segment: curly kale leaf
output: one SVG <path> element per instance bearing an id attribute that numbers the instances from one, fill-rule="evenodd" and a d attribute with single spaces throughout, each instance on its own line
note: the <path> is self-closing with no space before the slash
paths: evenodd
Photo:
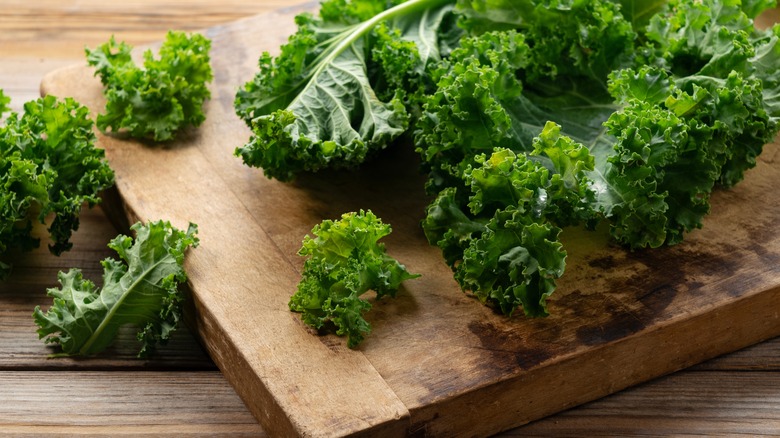
<path id="1" fill-rule="evenodd" d="M 1 117 L 3 113 L 8 112 L 10 109 L 9 104 L 11 100 L 10 97 L 6 96 L 3 91 L 4 90 L 0 89 L 0 117 Z"/>
<path id="2" fill-rule="evenodd" d="M 159 141 L 171 140 L 177 132 L 187 126 L 199 126 L 205 119 L 203 103 L 211 96 L 207 84 L 214 77 L 209 63 L 210 40 L 199 34 L 187 35 L 181 32 L 169 32 L 159 51 L 159 58 L 155 59 L 150 49 L 144 52 L 143 68 L 138 67 L 132 59 L 130 46 L 123 42 L 117 43 L 113 37 L 106 43 L 93 50 L 86 49 L 88 65 L 95 67 L 105 88 L 104 92 L 107 101 L 104 113 L 98 115 L 97 126 L 103 131 L 115 131 L 125 130 L 132 136 L 138 138 L 149 138 Z"/>
<path id="3" fill-rule="evenodd" d="M 53 95 L 25 103 L 23 114 L 11 113 L 0 130 L 0 222 L 0 255 L 12 248 L 27 250 L 37 247 L 40 240 L 31 235 L 33 219 L 45 224 L 49 219 L 50 251 L 57 255 L 71 248 L 70 237 L 79 224 L 78 218 L 83 203 L 92 206 L 100 202 L 99 193 L 114 184 L 114 174 L 105 160 L 103 150 L 94 147 L 96 140 L 88 109 L 69 98 L 59 102 Z M 11 266 L 7 264 L 0 264 L 0 277 L 7 275 Z"/>
<path id="4" fill-rule="evenodd" d="M 33 315 L 38 328 L 39 337 L 47 343 L 58 344 L 64 355 L 95 355 L 112 344 L 120 328 L 126 324 L 138 327 L 137 339 L 142 344 L 139 357 L 148 355 L 158 342 L 163 343 L 167 341 L 180 320 L 184 296 L 177 286 L 186 280 L 183 264 L 185 252 L 190 246 L 197 246 L 196 226 L 191 224 L 186 232 L 173 228 L 169 222 L 159 221 L 144 225 L 137 223 L 130 228 L 136 232 L 136 239 L 120 234 L 107 245 L 118 253 L 120 260 L 108 258 L 102 262 L 104 273 L 102 289 L 89 280 L 83 278 L 80 269 L 72 269 L 66 273 L 60 272 L 58 276 L 61 287 L 48 289 L 48 295 L 53 297 L 53 303 L 46 314 L 37 306 Z"/>
<path id="5" fill-rule="evenodd" d="M 742 180 L 745 171 L 755 166 L 755 158 L 761 153 L 763 146 L 774 138 L 780 113 L 777 96 L 780 89 L 776 72 L 778 63 L 777 30 L 757 31 L 752 20 L 744 11 L 745 5 L 735 0 L 717 2 L 670 2 L 667 10 L 655 16 L 648 27 L 649 49 L 651 55 L 647 62 L 660 66 L 671 72 L 678 87 L 687 94 L 699 93 L 708 95 L 700 104 L 691 107 L 684 116 L 697 119 L 714 129 L 713 142 L 720 142 L 724 161 L 718 181 L 725 186 L 732 186 Z M 762 5 L 759 1 L 750 8 Z"/>
<path id="6" fill-rule="evenodd" d="M 463 199 L 465 190 L 460 190 L 454 187 L 447 187 L 441 191 L 431 204 L 426 208 L 426 215 L 421 224 L 426 237 L 430 244 L 436 245 L 442 250 L 443 256 L 447 264 L 453 267 L 463 258 L 463 253 L 473 238 L 485 230 L 485 226 L 489 218 L 474 217 L 470 215 Z"/>
<path id="7" fill-rule="evenodd" d="M 495 147 L 522 148 L 529 150 L 533 136 L 523 125 L 523 121 L 514 119 L 513 114 L 505 110 L 504 102 L 516 100 L 522 93 L 522 85 L 515 76 L 517 71 L 526 66 L 529 49 L 522 35 L 513 31 L 488 33 L 479 38 L 465 38 L 441 67 L 434 72 L 433 76 L 437 81 L 437 90 L 426 98 L 415 135 L 415 144 L 432 176 L 429 189 L 437 192 L 443 186 L 457 184 L 464 170 L 478 154 L 491 152 Z"/>
<path id="8" fill-rule="evenodd" d="M 565 21 L 550 21 L 534 26 L 533 30 L 520 28 L 504 31 L 493 31 L 462 39 L 460 48 L 454 50 L 434 77 L 438 87 L 424 102 L 422 115 L 415 133 L 415 144 L 432 174 L 430 184 L 434 192 L 445 186 L 456 183 L 475 155 L 488 152 L 497 147 L 507 148 L 517 152 L 530 153 L 532 139 L 541 132 L 547 121 L 555 121 L 563 126 L 565 132 L 580 142 L 589 145 L 603 133 L 601 125 L 616 108 L 606 90 L 606 72 L 597 78 L 594 65 L 586 62 L 577 64 L 563 57 L 548 58 L 539 54 L 539 50 L 554 50 L 540 45 L 534 40 L 548 40 L 547 35 L 558 34 L 568 37 L 558 40 L 560 53 L 567 46 L 582 46 L 577 34 L 576 14 Z M 612 64 L 601 69 L 605 71 L 623 66 L 631 51 L 621 43 L 619 51 L 609 58 Z M 623 29 L 622 41 L 630 41 L 635 34 L 624 24 L 614 29 Z M 592 48 L 582 48 L 589 53 L 597 53 L 599 42 Z M 552 5 L 540 2 L 537 13 Z"/>
<path id="9" fill-rule="evenodd" d="M 625 19 L 614 6 L 598 0 L 571 2 L 459 1 L 462 23 L 473 33 L 434 70 L 438 88 L 425 99 L 414 142 L 430 175 L 428 188 L 439 195 L 429 207 L 423 225 L 428 241 L 439 246 L 463 288 L 508 314 L 521 305 L 528 316 L 546 315 L 545 302 L 563 268 L 563 251 L 557 239 L 558 227 L 609 221 L 613 238 L 632 249 L 678 243 L 708 215 L 710 194 L 716 185 L 730 186 L 737 183 L 778 130 L 780 84 L 776 72 L 780 64 L 779 27 L 765 32 L 754 29 L 752 19 L 762 2 L 714 1 L 638 2 Z M 533 20 L 541 16 L 560 17 L 556 20 Z"/>
<path id="10" fill-rule="evenodd" d="M 701 76 L 675 79 L 662 70 L 645 66 L 640 71 L 626 70 L 613 77 L 611 86 L 617 97 L 624 102 L 624 108 L 612 115 L 605 125 L 616 142 L 604 165 L 605 189 L 600 194 L 603 210 L 613 221 L 613 234 L 619 241 L 638 247 L 677 243 L 682 240 L 684 233 L 701 226 L 701 220 L 709 211 L 709 197 L 716 184 L 731 186 L 741 179 L 746 169 L 755 165 L 755 157 L 777 131 L 762 104 L 762 85 L 757 79 L 747 79 L 734 70 L 723 78 Z"/>
<path id="11" fill-rule="evenodd" d="M 315 171 L 328 167 L 350 167 L 363 162 L 372 151 L 384 148 L 407 130 L 418 99 L 428 85 L 426 71 L 428 64 L 441 58 L 438 30 L 451 24 L 447 18 L 452 7 L 447 0 L 412 0 L 387 9 L 391 3 L 381 0 L 362 0 L 350 2 L 331 0 L 323 3 L 319 17 L 304 13 L 297 17 L 298 30 L 281 49 L 281 55 L 274 57 L 264 52 L 259 61 L 259 73 L 236 94 L 235 110 L 252 128 L 253 134 L 248 143 L 235 152 L 248 165 L 262 168 L 266 176 L 288 181 L 301 171 Z"/>
<path id="12" fill-rule="evenodd" d="M 555 288 L 555 280 L 563 274 L 566 254 L 558 240 L 561 226 L 587 221 L 595 214 L 588 202 L 593 196 L 586 173 L 594 169 L 594 159 L 585 147 L 562 135 L 558 125 L 549 122 L 538 137 L 533 140 L 533 151 L 528 155 L 515 153 L 508 149 L 497 148 L 489 157 L 480 154 L 474 159 L 475 167 L 469 167 L 464 174 L 464 184 L 468 189 L 468 202 L 465 206 L 453 187 L 444 189 L 429 207 L 423 228 L 430 242 L 439 246 L 455 272 L 455 278 L 465 290 L 470 290 L 483 302 L 495 305 L 504 313 L 510 315 L 520 306 L 527 316 L 547 316 L 546 300 Z"/>
<path id="13" fill-rule="evenodd" d="M 633 51 L 635 34 L 632 24 L 621 13 L 620 5 L 611 1 L 582 1 L 560 0 L 543 1 L 533 0 L 458 0 L 458 11 L 463 17 L 461 24 L 475 35 L 498 30 L 516 30 L 522 33 L 533 50 L 529 52 L 530 62 L 526 71 L 526 82 L 545 81 L 558 76 L 578 75 L 601 79 L 620 63 L 628 60 Z"/>
<path id="14" fill-rule="evenodd" d="M 471 242 L 464 252 L 462 262 L 456 270 L 456 279 L 465 290 L 472 290 L 482 303 L 489 302 L 496 305 L 505 315 L 511 315 L 521 306 L 526 316 L 539 317 L 548 315 L 546 299 L 555 291 L 555 280 L 564 273 L 566 253 L 558 239 L 560 229 L 547 223 L 540 223 L 529 219 L 528 212 L 517 209 L 513 206 L 496 212 L 494 218 L 486 224 L 485 229 L 479 237 Z"/>
<path id="15" fill-rule="evenodd" d="M 376 291 L 377 300 L 386 295 L 394 297 L 402 281 L 419 277 L 408 272 L 405 267 L 387 254 L 384 245 L 377 241 L 391 233 L 391 227 L 383 222 L 370 211 L 362 211 L 358 213 L 346 213 L 337 221 L 326 220 L 313 228 L 312 233 L 316 237 L 305 236 L 299 255 L 307 257 L 304 266 L 303 275 L 297 291 L 290 299 L 289 306 L 292 311 L 301 312 L 303 322 L 318 329 L 330 322 L 336 326 L 338 335 L 348 337 L 348 346 L 352 348 L 359 344 L 371 330 L 370 324 L 363 318 L 363 314 L 371 308 L 371 303 L 359 297 L 370 290 Z"/>
<path id="16" fill-rule="evenodd" d="M 510 68 L 466 51 L 454 50 L 438 80 L 439 89 L 426 100 L 416 136 L 416 145 L 432 175 L 429 185 L 436 191 L 448 186 L 459 187 L 465 170 L 473 164 L 474 156 L 496 146 L 529 154 L 529 139 L 543 130 L 547 120 L 559 124 L 563 134 L 588 147 L 595 160 L 595 169 L 587 174 L 595 190 L 591 207 L 612 224 L 612 235 L 621 243 L 634 248 L 677 243 L 688 231 L 701 226 L 701 220 L 709 211 L 709 195 L 717 183 L 728 187 L 742 179 L 744 171 L 754 166 L 756 157 L 777 132 L 779 84 L 774 72 L 780 61 L 776 30 L 764 32 L 755 30 L 738 2 L 711 2 L 676 2 L 664 8 L 648 22 L 636 49 L 630 48 L 616 54 L 612 72 L 601 77 L 590 73 L 601 71 L 573 62 L 541 82 L 535 53 L 541 47 L 533 42 L 541 30 L 519 21 L 516 29 L 485 33 L 463 41 L 464 48 L 509 37 L 524 43 L 525 64 Z M 511 94 L 492 91 L 494 82 L 513 83 Z M 559 35 L 573 35 L 561 20 Z"/>
<path id="17" fill-rule="evenodd" d="M 770 71 L 766 66 L 780 64 L 776 31 L 763 32 L 755 29 L 738 2 L 675 2 L 649 22 L 647 47 L 650 58 L 637 58 L 639 66 L 611 74 L 609 87 L 614 98 L 622 107 L 604 125 L 616 141 L 613 147 L 593 150 L 602 171 L 598 199 L 603 211 L 613 224 L 612 233 L 618 241 L 633 247 L 656 246 L 682 241 L 685 232 L 701 227 L 701 220 L 709 211 L 709 195 L 716 185 L 732 186 L 742 179 L 746 170 L 755 166 L 756 158 L 777 133 L 780 113 L 777 98 L 780 87 L 774 70 Z"/>

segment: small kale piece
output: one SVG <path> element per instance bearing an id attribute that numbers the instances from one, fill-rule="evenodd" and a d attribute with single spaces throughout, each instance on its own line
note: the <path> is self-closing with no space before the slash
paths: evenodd
<path id="1" fill-rule="evenodd" d="M 105 159 L 104 151 L 95 147 L 96 140 L 88 109 L 69 98 L 59 102 L 53 95 L 25 103 L 23 114 L 11 113 L 0 130 L 0 255 L 12 248 L 27 250 L 38 247 L 39 239 L 31 235 L 33 219 L 45 224 L 50 218 L 49 231 L 52 242 L 49 246 L 51 252 L 58 255 L 71 248 L 70 236 L 79 226 L 78 217 L 83 203 L 92 206 L 100 202 L 99 193 L 114 184 L 114 174 Z M 11 265 L 0 263 L 0 279 L 8 275 Z"/>
<path id="2" fill-rule="evenodd" d="M 144 225 L 137 223 L 130 228 L 136 232 L 136 240 L 120 234 L 107 245 L 117 252 L 121 260 L 108 258 L 102 262 L 104 273 L 102 289 L 97 288 L 93 282 L 83 278 L 80 269 L 72 269 L 66 273 L 60 272 L 58 277 L 62 287 L 49 289 L 48 294 L 54 299 L 51 308 L 45 313 L 37 306 L 33 315 L 38 328 L 38 335 L 48 343 L 60 344 L 63 355 L 94 355 L 104 350 L 113 342 L 121 326 L 131 324 L 139 328 L 137 339 L 143 344 L 138 357 L 147 356 L 158 342 L 166 342 L 177 327 L 181 315 L 184 296 L 177 286 L 187 279 L 183 266 L 184 254 L 187 248 L 198 244 L 196 225 L 190 224 L 186 232 L 180 231 L 167 222 L 159 221 Z"/>
<path id="3" fill-rule="evenodd" d="M 362 211 L 358 213 L 345 213 L 339 221 L 326 220 L 313 228 L 312 232 L 316 237 L 305 236 L 299 254 L 309 258 L 305 261 L 303 275 L 297 291 L 291 298 L 289 306 L 292 311 L 301 312 L 304 323 L 320 330 L 329 321 L 337 327 L 337 335 L 348 335 L 348 346 L 353 349 L 371 330 L 370 324 L 361 315 L 371 308 L 371 303 L 359 297 L 369 290 L 375 290 L 378 299 L 386 295 L 395 296 L 401 282 L 420 276 L 408 272 L 405 267 L 387 254 L 384 245 L 377 241 L 391 233 L 391 228 L 370 211 Z"/>
<path id="4" fill-rule="evenodd" d="M 8 105 L 10 102 L 10 97 L 6 96 L 3 91 L 3 90 L 0 89 L 0 116 L 1 118 L 2 114 L 10 110 L 9 106 Z"/>
<path id="5" fill-rule="evenodd" d="M 132 47 L 123 42 L 117 43 L 113 37 L 106 43 L 93 50 L 86 49 L 88 65 L 95 67 L 105 88 L 106 104 L 105 113 L 98 115 L 97 126 L 103 131 L 111 130 L 115 132 L 125 129 L 131 136 L 138 138 L 151 138 L 157 141 L 171 140 L 179 130 L 188 125 L 198 126 L 206 119 L 202 107 L 210 92 L 206 84 L 212 80 L 213 76 L 209 61 L 210 40 L 199 34 L 187 35 L 181 32 L 169 32 L 159 51 L 159 59 L 154 58 L 151 50 L 145 51 L 143 68 L 139 68 L 131 58 Z"/>

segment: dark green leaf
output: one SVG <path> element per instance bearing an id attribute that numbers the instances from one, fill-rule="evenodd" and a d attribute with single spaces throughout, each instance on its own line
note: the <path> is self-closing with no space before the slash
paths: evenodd
<path id="1" fill-rule="evenodd" d="M 43 223 L 49 221 L 50 250 L 57 255 L 71 247 L 70 236 L 79 226 L 78 218 L 81 207 L 85 204 L 92 206 L 100 202 L 99 193 L 114 184 L 114 174 L 105 160 L 103 150 L 96 148 L 92 121 L 89 117 L 89 110 L 71 99 L 59 101 L 52 95 L 25 103 L 23 114 L 12 113 L 0 129 L 0 216 L 0 255 L 10 248 L 15 247 L 27 250 L 38 246 L 38 240 L 30 235 L 33 219 Z M 0 277 L 8 274 L 7 269 L 0 269 Z"/>
<path id="2" fill-rule="evenodd" d="M 408 129 L 411 108 L 425 83 L 422 76 L 428 64 L 441 58 L 437 30 L 448 23 L 446 19 L 451 9 L 446 0 L 414 0 L 386 9 L 391 4 L 378 0 L 364 0 L 357 2 L 329 1 L 324 3 L 319 18 L 306 13 L 297 17 L 299 29 L 281 49 L 281 54 L 275 58 L 266 53 L 260 58 L 258 74 L 236 94 L 236 112 L 252 127 L 253 135 L 249 142 L 235 151 L 246 164 L 262 168 L 267 177 L 289 180 L 302 171 L 316 171 L 326 167 L 349 167 L 363 162 L 372 151 L 384 148 Z M 400 89 L 400 85 L 414 89 Z"/>

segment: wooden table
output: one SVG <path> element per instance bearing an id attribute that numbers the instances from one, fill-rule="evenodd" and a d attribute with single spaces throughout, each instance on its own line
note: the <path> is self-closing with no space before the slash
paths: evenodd
<path id="1" fill-rule="evenodd" d="M 43 249 L 17 257 L 12 279 L 0 285 L 0 434 L 19 435 L 63 434 L 86 435 L 157 435 L 164 434 L 261 436 L 265 434 L 192 335 L 183 329 L 155 358 L 143 361 L 134 358 L 134 342 L 129 332 L 106 354 L 91 359 L 47 359 L 48 350 L 37 338 L 31 314 L 35 305 L 49 306 L 45 290 L 56 285 L 56 272 L 80 266 L 88 278 L 100 279 L 99 261 L 114 254 L 104 246 L 118 232 L 99 208 L 82 212 L 82 228 L 74 237 L 74 249 L 58 259 Z M 780 339 L 774 339 L 505 433 L 504 436 L 566 436 L 771 435 L 780 433 Z M 40 78 L 52 69 L 84 61 L 83 48 L 102 44 L 111 34 L 134 45 L 159 40 L 168 29 L 194 30 L 296 4 L 302 0 L 188 0 L 103 2 L 96 0 L 9 0 L 0 9 L 0 86 L 13 98 L 12 109 L 19 111 L 25 101 L 37 98 Z"/>

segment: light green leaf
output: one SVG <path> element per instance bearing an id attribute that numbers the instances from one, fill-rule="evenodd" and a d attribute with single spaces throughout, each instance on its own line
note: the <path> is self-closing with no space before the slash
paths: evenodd
<path id="1" fill-rule="evenodd" d="M 184 296 L 177 286 L 187 279 L 183 266 L 184 254 L 189 246 L 197 246 L 198 240 L 195 236 L 198 227 L 191 223 L 186 233 L 175 228 L 167 222 L 159 221 L 144 225 L 137 223 L 130 228 L 136 232 L 135 240 L 127 236 L 118 236 L 108 245 L 118 253 L 120 260 L 107 259 L 102 262 L 104 273 L 102 289 L 97 288 L 93 282 L 82 278 L 81 270 L 73 269 L 66 273 L 60 272 L 58 277 L 62 287 L 49 289 L 48 293 L 53 299 L 53 304 L 45 314 L 38 306 L 33 313 L 40 337 L 46 342 L 60 345 L 63 355 L 93 355 L 105 350 L 114 340 L 120 327 L 130 324 L 138 328 L 138 340 L 143 344 L 138 356 L 145 356 L 152 350 L 157 342 L 165 342 L 178 325 Z"/>
<path id="2" fill-rule="evenodd" d="M 177 132 L 187 126 L 199 126 L 206 119 L 202 107 L 211 94 L 207 85 L 213 78 L 209 54 L 211 43 L 204 35 L 169 31 L 159 51 L 159 57 L 155 58 L 150 50 L 145 51 L 143 68 L 136 66 L 131 57 L 132 47 L 123 42 L 117 43 L 113 37 L 106 43 L 93 50 L 86 49 L 88 65 L 96 67 L 96 72 L 105 87 L 104 93 L 107 99 L 105 111 L 97 116 L 97 126 L 104 131 L 125 131 L 135 138 L 150 138 L 156 141 L 165 141 L 173 139 Z"/>
<path id="3" fill-rule="evenodd" d="M 354 213 L 344 213 L 339 221 L 325 220 L 311 231 L 316 237 L 305 236 L 299 255 L 306 257 L 302 278 L 297 290 L 288 303 L 291 310 L 302 313 L 302 318 L 305 323 L 318 329 L 329 323 L 335 324 L 337 335 L 347 335 L 349 348 L 355 347 L 371 331 L 371 325 L 361 316 L 371 308 L 371 303 L 359 297 L 369 290 L 375 290 L 378 299 L 386 295 L 394 297 L 402 282 L 420 276 L 409 273 L 404 266 L 387 254 L 384 245 L 377 241 L 391 233 L 391 227 L 383 222 L 370 211 Z"/>

